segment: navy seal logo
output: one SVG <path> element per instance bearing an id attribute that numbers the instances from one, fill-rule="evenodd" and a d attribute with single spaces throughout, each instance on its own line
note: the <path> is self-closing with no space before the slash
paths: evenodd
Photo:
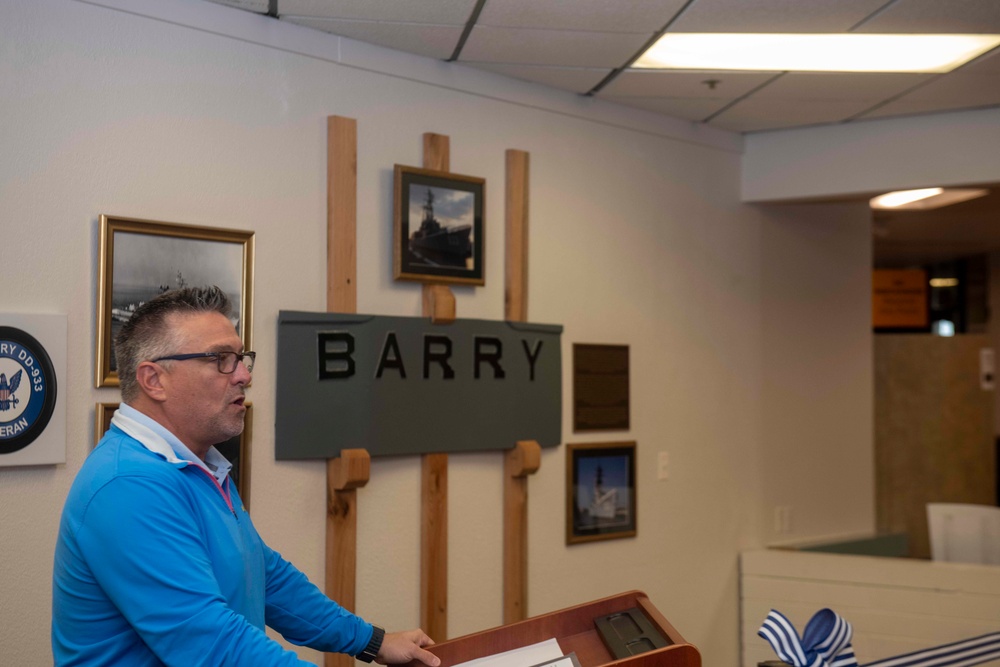
<path id="1" fill-rule="evenodd" d="M 56 376 L 50 359 L 45 349 L 34 337 L 19 329 L 7 326 L 0 326 L 0 455 L 16 452 L 28 446 L 43 432 L 52 415 L 56 400 Z"/>

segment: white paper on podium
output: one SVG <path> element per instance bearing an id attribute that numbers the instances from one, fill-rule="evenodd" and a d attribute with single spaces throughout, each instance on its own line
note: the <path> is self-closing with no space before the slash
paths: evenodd
<path id="1" fill-rule="evenodd" d="M 455 665 L 454 667 L 530 667 L 554 661 L 564 656 L 557 639 L 553 638 L 545 641 L 496 654 L 475 659 Z"/>

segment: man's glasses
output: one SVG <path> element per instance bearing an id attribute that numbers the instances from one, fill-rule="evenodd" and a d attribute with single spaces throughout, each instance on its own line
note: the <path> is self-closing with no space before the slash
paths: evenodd
<path id="1" fill-rule="evenodd" d="M 217 352 L 194 353 L 173 355 L 160 357 L 150 361 L 157 362 L 168 360 L 186 360 L 200 358 L 215 358 L 217 362 L 219 372 L 225 374 L 232 374 L 242 360 L 248 372 L 252 372 L 256 355 L 254 351 L 241 352 L 221 351 Z"/>

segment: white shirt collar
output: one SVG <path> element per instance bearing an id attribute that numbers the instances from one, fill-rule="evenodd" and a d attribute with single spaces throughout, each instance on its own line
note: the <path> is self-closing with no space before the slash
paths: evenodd
<path id="1" fill-rule="evenodd" d="M 147 449 L 161 456 L 169 462 L 175 464 L 192 464 L 201 467 L 214 477 L 221 486 L 232 469 L 232 464 L 213 446 L 208 450 L 204 462 L 199 458 L 172 433 L 149 416 L 122 402 L 113 416 L 111 423 L 139 442 Z"/>

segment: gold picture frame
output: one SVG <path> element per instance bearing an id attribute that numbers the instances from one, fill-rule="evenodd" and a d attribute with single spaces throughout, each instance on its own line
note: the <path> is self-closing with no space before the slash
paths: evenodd
<path id="1" fill-rule="evenodd" d="M 631 441 L 576 444 L 567 444 L 566 512 L 566 544 L 637 536 L 636 442 Z"/>
<path id="2" fill-rule="evenodd" d="M 249 231 L 197 226 L 100 215 L 100 251 L 97 300 L 97 339 L 95 365 L 95 387 L 119 386 L 112 342 L 117 331 L 139 304 L 166 290 L 187 285 L 217 285 L 229 295 L 233 305 L 236 327 L 246 349 L 251 349 L 254 255 L 254 233 Z"/>
<path id="3" fill-rule="evenodd" d="M 485 222 L 485 179 L 445 172 L 398 165 L 394 165 L 394 279 L 430 283 L 449 283 L 481 286 L 485 284 Z"/>
<path id="4" fill-rule="evenodd" d="M 243 433 L 215 446 L 233 465 L 231 474 L 244 507 L 249 511 L 250 503 L 251 456 L 253 402 L 245 402 L 246 410 L 244 421 L 244 428 Z M 96 403 L 95 418 L 94 447 L 110 428 L 112 418 L 120 404 L 116 402 Z"/>

